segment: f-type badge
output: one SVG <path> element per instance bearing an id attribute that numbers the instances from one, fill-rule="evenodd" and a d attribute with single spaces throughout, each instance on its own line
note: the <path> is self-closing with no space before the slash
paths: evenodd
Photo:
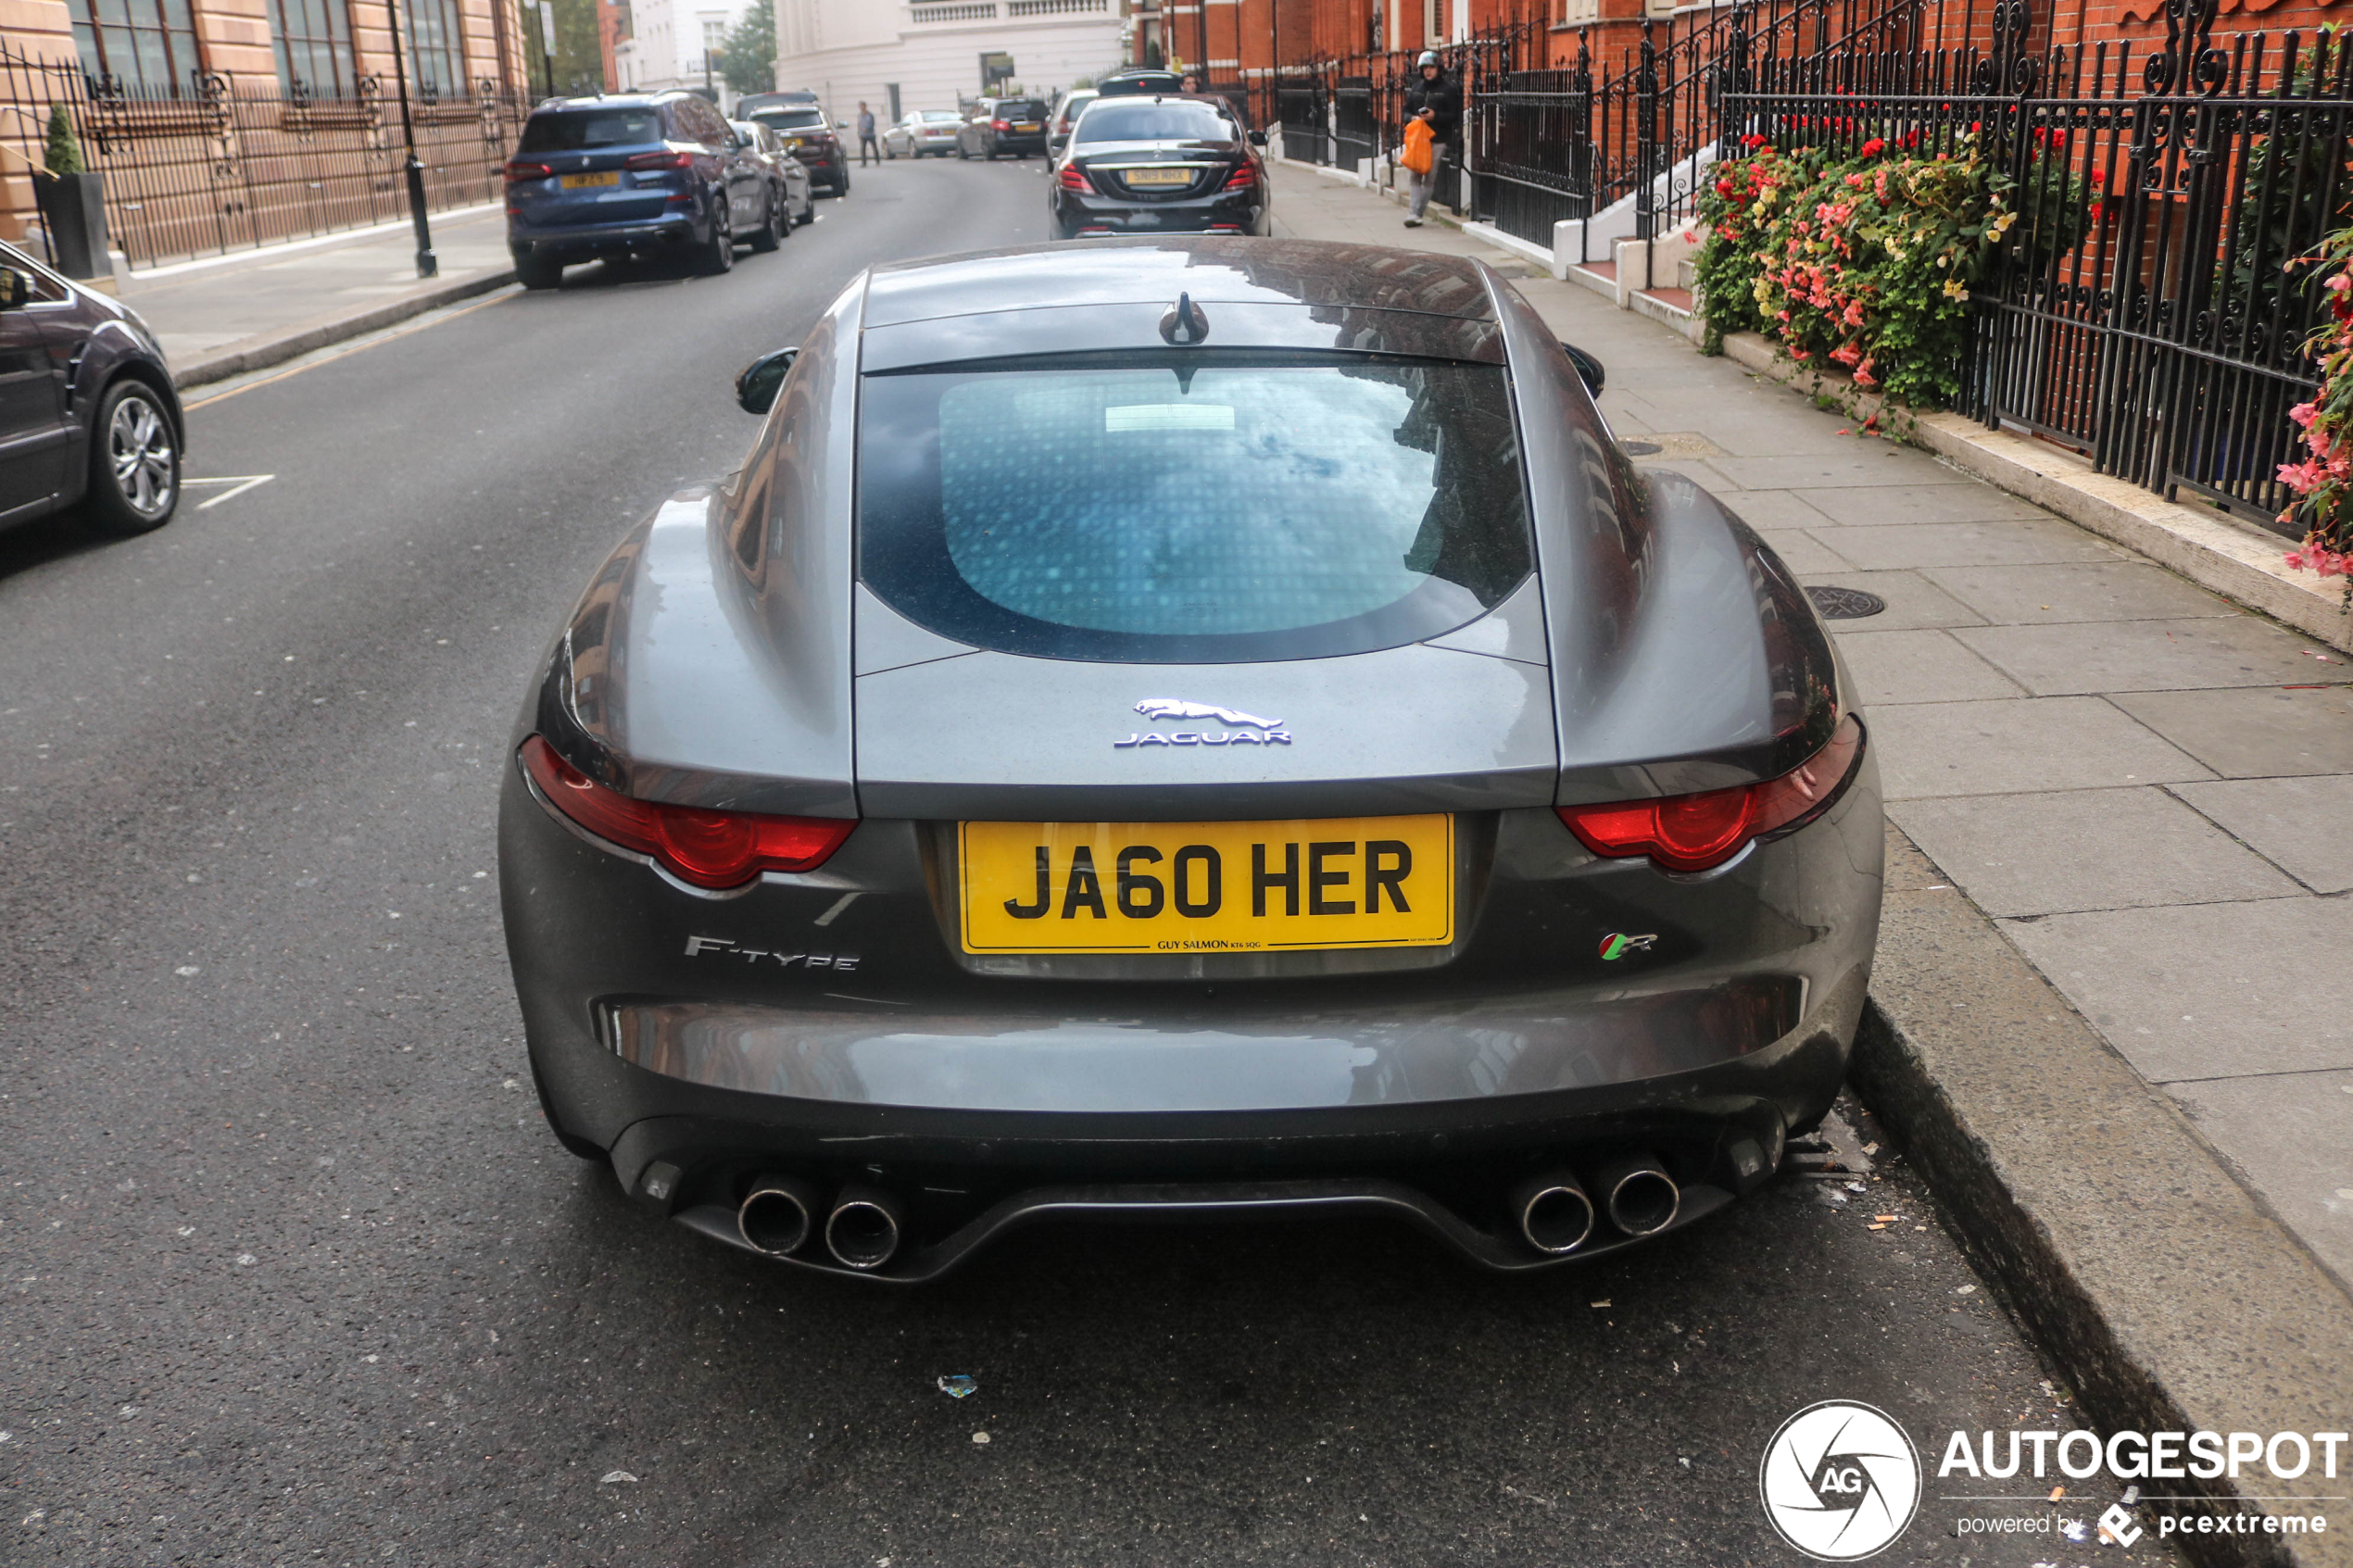
<path id="1" fill-rule="evenodd" d="M 1178 699 L 1153 697 L 1137 702 L 1134 710 L 1148 720 L 1214 721 L 1229 728 L 1219 731 L 1204 730 L 1132 733 L 1126 739 L 1112 743 L 1118 748 L 1156 746 L 1290 745 L 1292 738 L 1280 719 L 1268 719 L 1228 708 Z"/>
<path id="2" fill-rule="evenodd" d="M 1604 938 L 1600 946 L 1600 958 L 1604 961 L 1615 961 L 1631 953 L 1651 951 L 1657 938 L 1655 934 L 1641 935 L 1613 933 Z"/>

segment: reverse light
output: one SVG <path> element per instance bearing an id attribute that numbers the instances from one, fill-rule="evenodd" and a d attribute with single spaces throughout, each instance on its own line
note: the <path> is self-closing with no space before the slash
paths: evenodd
<path id="1" fill-rule="evenodd" d="M 1065 163 L 1060 171 L 1057 178 L 1060 189 L 1087 193 L 1096 190 L 1086 171 L 1075 163 Z"/>
<path id="2" fill-rule="evenodd" d="M 623 166 L 627 170 L 639 172 L 691 169 L 695 155 L 686 151 L 663 151 L 633 155 L 626 159 Z"/>
<path id="3" fill-rule="evenodd" d="M 508 162 L 504 167 L 504 179 L 510 182 L 523 182 L 547 178 L 553 175 L 554 169 L 546 163 L 518 159 Z"/>
<path id="4" fill-rule="evenodd" d="M 1858 721 L 1851 714 L 1843 718 L 1826 745 L 1798 769 L 1755 784 L 1640 801 L 1555 809 L 1562 821 L 1591 851 L 1611 859 L 1647 856 L 1663 869 L 1694 872 L 1723 863 L 1756 837 L 1801 823 L 1826 809 L 1838 796 L 1860 758 L 1864 734 Z"/>
<path id="5" fill-rule="evenodd" d="M 584 829 L 623 848 L 649 856 L 682 881 L 709 890 L 737 888 L 764 872 L 807 872 L 827 860 L 858 824 L 854 819 L 808 818 L 709 810 L 640 800 L 623 795 L 591 779 L 559 756 L 541 736 L 534 735 L 523 744 L 521 757 L 529 776 L 556 810 Z"/>

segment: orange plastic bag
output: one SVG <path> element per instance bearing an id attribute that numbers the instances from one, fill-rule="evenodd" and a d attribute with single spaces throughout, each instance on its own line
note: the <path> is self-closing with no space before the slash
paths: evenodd
<path id="1" fill-rule="evenodd" d="M 1433 133 L 1428 120 L 1417 118 L 1408 122 L 1404 130 L 1403 150 L 1400 159 L 1403 166 L 1416 174 L 1428 175 L 1433 166 Z"/>

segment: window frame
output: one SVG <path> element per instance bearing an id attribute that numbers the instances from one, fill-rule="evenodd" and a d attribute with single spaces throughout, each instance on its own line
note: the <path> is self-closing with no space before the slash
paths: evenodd
<path id="1" fill-rule="evenodd" d="M 360 78 L 354 39 L 355 29 L 348 0 L 314 0 L 330 29 L 325 35 L 296 31 L 290 24 L 291 13 L 307 9 L 313 0 L 265 0 L 271 31 L 271 46 L 282 91 L 290 97 L 357 98 Z M 297 44 L 314 67 L 323 52 L 331 66 L 331 79 L 325 82 L 298 75 L 294 69 Z"/>
<path id="2" fill-rule="evenodd" d="M 101 21 L 96 0 L 72 0 L 68 13 L 84 71 L 94 80 L 151 95 L 159 87 L 174 99 L 197 95 L 208 65 L 189 0 L 120 0 L 125 17 L 133 19 L 144 9 L 154 20 Z M 149 33 L 160 41 L 165 63 L 162 79 L 151 81 L 142 63 L 141 35 Z M 182 16 L 176 22 L 170 14 L 175 4 Z"/>
<path id="3" fill-rule="evenodd" d="M 422 102 L 433 103 L 452 97 L 462 101 L 472 95 L 463 8 L 459 0 L 402 0 L 402 19 L 408 34 L 404 44 L 410 89 Z M 434 13 L 434 30 L 442 41 L 428 44 L 419 30 L 419 18 L 427 6 Z M 454 80 L 446 83 L 427 74 L 428 62 L 454 70 Z"/>

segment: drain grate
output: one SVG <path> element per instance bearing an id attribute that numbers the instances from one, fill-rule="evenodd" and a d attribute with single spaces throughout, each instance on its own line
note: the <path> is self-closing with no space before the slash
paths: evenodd
<path id="1" fill-rule="evenodd" d="M 1877 615 L 1886 610 L 1885 601 L 1878 596 L 1863 590 L 1834 586 L 1809 586 L 1805 591 L 1819 614 L 1831 620 L 1856 620 Z"/>

